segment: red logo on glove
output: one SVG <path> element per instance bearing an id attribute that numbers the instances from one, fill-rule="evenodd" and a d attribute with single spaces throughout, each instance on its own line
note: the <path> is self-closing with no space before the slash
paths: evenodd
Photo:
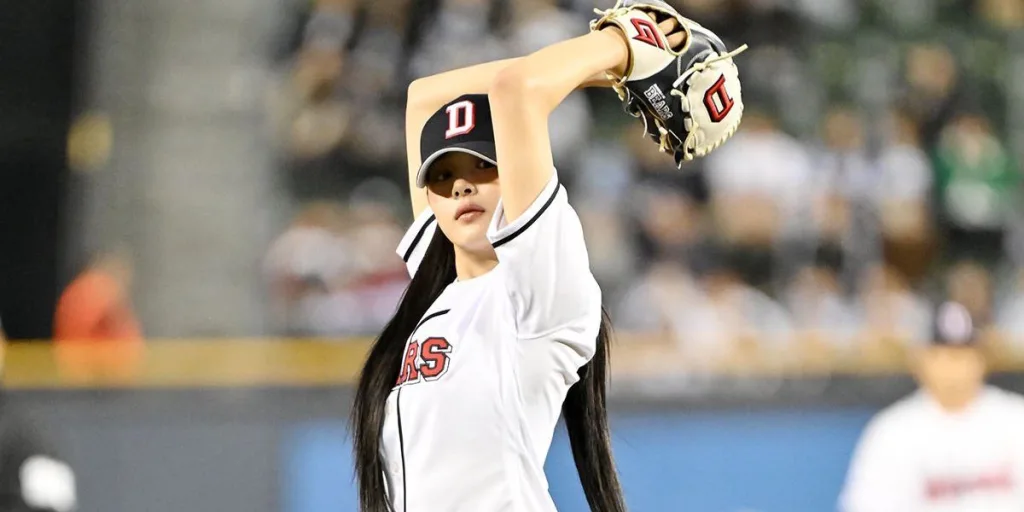
<path id="1" fill-rule="evenodd" d="M 730 96 L 725 87 L 725 78 L 723 74 L 716 83 L 706 91 L 704 98 L 704 103 L 709 115 L 710 119 L 715 123 L 721 122 L 731 111 L 735 102 Z"/>
<path id="2" fill-rule="evenodd" d="M 637 40 L 664 50 L 666 46 L 660 37 L 656 27 L 650 20 L 642 18 L 632 18 L 631 22 L 638 33 L 633 39 Z"/>

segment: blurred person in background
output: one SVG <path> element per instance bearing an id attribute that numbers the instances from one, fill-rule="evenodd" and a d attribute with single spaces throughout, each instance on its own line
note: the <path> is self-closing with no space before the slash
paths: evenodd
<path id="1" fill-rule="evenodd" d="M 957 303 L 946 302 L 936 311 L 932 343 L 915 351 L 912 368 L 920 388 L 917 392 L 882 411 L 867 425 L 854 454 L 840 500 L 840 509 L 845 512 L 890 512 L 894 511 L 937 512 L 1010 512 L 1024 509 L 1024 409 L 1024 397 L 984 384 L 986 363 L 978 342 L 977 333 L 967 309 Z"/>
<path id="2" fill-rule="evenodd" d="M 342 206 L 329 202 L 314 202 L 303 207 L 286 230 L 272 243 L 264 262 L 264 270 L 270 283 L 273 307 L 278 324 L 287 335 L 308 335 L 318 332 L 310 310 L 331 290 L 335 283 L 343 279 L 354 265 L 352 250 L 344 236 L 344 228 L 347 223 L 346 212 Z"/>
<path id="3" fill-rule="evenodd" d="M 1004 144 L 996 136 L 987 119 L 976 113 L 967 112 L 956 117 L 943 131 L 935 152 L 935 162 L 941 219 L 945 227 L 947 254 L 953 261 L 965 258 L 973 258 L 990 265 L 999 262 L 1005 249 L 1004 241 L 1012 223 L 1022 222 L 1015 201 L 1019 200 L 1021 177 L 1019 167 Z"/>
<path id="4" fill-rule="evenodd" d="M 452 69 L 499 59 L 509 56 L 509 51 L 503 39 L 507 36 L 510 18 L 509 12 L 512 2 L 503 0 L 436 0 L 423 2 L 424 14 L 419 23 L 422 36 L 409 65 L 412 77 L 424 77 Z"/>
<path id="5" fill-rule="evenodd" d="M 901 100 L 920 128 L 922 141 L 926 147 L 934 147 L 938 140 L 943 127 L 954 113 L 955 105 L 960 95 L 960 76 L 956 60 L 950 48 L 942 43 L 919 43 L 908 46 L 905 54 L 903 83 L 905 87 Z"/>
<path id="6" fill-rule="evenodd" d="M 1009 30 L 1018 29 L 1024 26 L 1024 3 L 1014 0 L 979 0 L 973 3 L 978 16 L 994 26 L 1002 29 Z"/>
<path id="7" fill-rule="evenodd" d="M 346 54 L 356 34 L 356 0 L 317 0 L 312 2 L 308 13 L 303 12 L 298 30 L 292 39 L 298 39 L 288 62 L 283 82 L 275 92 L 272 108 L 281 137 L 290 156 L 303 160 L 317 158 L 332 150 L 341 140 L 347 129 L 349 115 L 346 104 L 339 101 L 342 82 L 342 70 L 347 67 Z"/>
<path id="8" fill-rule="evenodd" d="M 350 249 L 349 257 L 351 265 L 343 279 L 335 281 L 327 293 L 310 312 L 313 328 L 317 334 L 346 335 L 367 335 L 379 331 L 392 316 L 409 282 L 409 278 L 403 261 L 393 251 L 398 246 L 403 234 L 402 228 L 389 205 L 374 201 L 361 201 L 357 199 L 350 203 L 349 221 L 350 226 L 345 235 L 346 244 Z"/>
<path id="9" fill-rule="evenodd" d="M 127 249 L 120 248 L 99 255 L 65 288 L 58 301 L 54 321 L 54 340 L 58 342 L 90 342 L 94 341 L 141 342 L 143 337 L 142 330 L 135 314 L 131 298 L 131 290 L 133 278 L 133 260 Z"/>
<path id="10" fill-rule="evenodd" d="M 716 234 L 732 253 L 741 254 L 746 261 L 742 270 L 746 281 L 760 287 L 767 285 L 772 277 L 773 256 L 780 245 L 790 242 L 804 243 L 811 234 L 807 212 L 813 202 L 813 172 L 807 150 L 800 141 L 781 131 L 774 118 L 752 109 L 745 113 L 743 127 L 728 145 L 708 156 L 705 166 L 710 192 L 711 213 Z"/>
<path id="11" fill-rule="evenodd" d="M 1010 346 L 1019 352 L 1024 353 L 1024 270 L 1017 269 L 1012 272 L 1007 287 L 1004 291 L 996 309 L 995 324 Z"/>
<path id="12" fill-rule="evenodd" d="M 825 115 L 822 124 L 822 147 L 817 151 L 815 171 L 811 176 L 814 181 L 813 204 L 812 208 L 813 226 L 804 227 L 808 232 L 808 242 L 818 247 L 824 247 L 842 251 L 845 269 L 854 274 L 863 271 L 869 263 L 877 261 L 879 252 L 878 219 L 874 201 L 879 174 L 875 162 L 867 152 L 865 128 L 860 113 L 848 106 L 834 106 Z M 806 255 L 790 253 L 785 261 L 799 265 L 808 259 Z"/>
<path id="13" fill-rule="evenodd" d="M 682 347 L 693 347 L 698 354 L 707 354 L 709 360 L 726 355 L 738 356 L 745 359 L 751 356 L 764 356 L 768 361 L 785 355 L 795 339 L 792 321 L 784 307 L 772 297 L 744 280 L 739 269 L 743 264 L 743 253 L 738 257 L 726 248 L 720 251 L 711 252 L 716 256 L 703 259 L 697 267 L 700 285 L 708 301 L 686 311 L 677 325 L 677 338 Z"/>
<path id="14" fill-rule="evenodd" d="M 865 343 L 869 345 L 884 344 L 904 345 L 908 343 L 916 345 L 926 342 L 931 335 L 931 323 L 932 313 L 928 301 L 922 296 L 914 291 L 900 272 L 894 268 L 883 264 L 877 264 L 869 269 L 860 279 L 856 306 L 858 322 L 861 330 L 859 343 Z"/>
<path id="15" fill-rule="evenodd" d="M 291 225 L 273 244 L 265 259 L 265 271 L 270 282 L 278 323 L 287 334 L 321 336 L 366 335 L 380 329 L 391 315 L 408 281 L 402 260 L 394 254 L 393 249 L 401 238 L 402 232 L 390 206 L 372 199 L 365 200 L 355 196 L 346 208 L 331 202 L 319 202 L 308 205 L 299 213 Z"/>
<path id="16" fill-rule="evenodd" d="M 357 72 L 344 75 L 344 95 L 350 110 L 350 118 L 354 121 L 343 143 L 346 153 L 359 168 L 365 168 L 368 176 L 386 176 L 400 181 L 401 175 L 393 172 L 403 164 L 402 151 L 404 142 L 402 138 L 404 86 L 409 72 L 406 68 L 416 49 L 408 44 L 410 26 L 420 22 L 415 16 L 418 11 L 415 0 L 362 0 L 359 36 L 347 54 L 347 60 Z M 350 183 L 358 182 L 353 176 L 346 176 Z"/>
<path id="17" fill-rule="evenodd" d="M 646 272 L 639 276 L 625 292 L 613 312 L 617 327 L 630 332 L 659 335 L 667 339 L 675 339 L 678 322 L 687 310 L 704 303 L 706 299 L 696 280 L 681 262 L 669 260 L 660 260 L 652 263 Z"/>
<path id="18" fill-rule="evenodd" d="M 880 174 L 874 194 L 875 208 L 878 213 L 882 240 L 884 261 L 902 273 L 913 285 L 919 285 L 931 269 L 937 250 L 932 203 L 934 177 L 931 163 L 920 142 L 919 130 L 911 117 L 902 111 L 894 110 L 889 115 L 883 134 L 884 141 L 877 163 Z"/>
<path id="19" fill-rule="evenodd" d="M 818 345 L 831 345 L 842 350 L 852 349 L 859 326 L 855 308 L 842 284 L 840 277 L 842 266 L 842 253 L 833 247 L 819 249 L 814 264 L 801 269 L 790 283 L 784 295 L 784 301 L 793 323 L 793 327 L 802 341 Z"/>
<path id="20" fill-rule="evenodd" d="M 975 262 L 969 261 L 963 261 L 957 263 L 947 271 L 945 286 L 945 292 L 949 300 L 956 302 L 966 308 L 970 314 L 976 329 L 986 329 L 993 323 L 994 317 L 993 305 L 994 295 L 991 275 L 987 269 Z"/>

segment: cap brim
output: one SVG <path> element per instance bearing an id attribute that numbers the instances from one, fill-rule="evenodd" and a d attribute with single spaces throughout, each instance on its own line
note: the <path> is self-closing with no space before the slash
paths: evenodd
<path id="1" fill-rule="evenodd" d="M 430 166 L 438 159 L 447 153 L 456 152 L 460 152 L 470 154 L 497 166 L 495 145 L 490 142 L 472 141 L 455 144 L 438 150 L 432 154 L 421 164 L 416 177 L 416 186 L 420 188 L 425 187 L 427 175 Z"/>

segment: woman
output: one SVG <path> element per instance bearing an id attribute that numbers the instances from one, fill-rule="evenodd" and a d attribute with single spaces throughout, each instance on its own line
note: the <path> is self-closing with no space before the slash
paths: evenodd
<path id="1" fill-rule="evenodd" d="M 551 45 L 526 57 L 483 64 L 418 80 L 410 86 L 407 113 L 407 136 L 412 203 L 417 220 L 399 247 L 413 278 L 395 314 L 373 346 L 361 376 L 353 414 L 357 474 L 363 511 L 555 511 L 542 468 L 561 409 L 586 497 L 592 509 L 607 512 L 626 510 L 611 454 L 605 404 L 609 328 L 601 308 L 601 292 L 591 273 L 580 224 L 555 173 L 548 133 L 548 114 L 577 87 L 607 84 L 606 75 L 623 76 L 629 57 L 627 41 L 615 27 Z M 685 36 L 673 19 L 660 24 L 672 47 L 678 48 Z"/>

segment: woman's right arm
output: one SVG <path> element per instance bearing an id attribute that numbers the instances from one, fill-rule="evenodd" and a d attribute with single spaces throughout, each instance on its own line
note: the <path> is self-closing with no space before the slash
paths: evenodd
<path id="1" fill-rule="evenodd" d="M 464 94 L 485 94 L 499 72 L 523 58 L 512 58 L 495 61 L 458 69 L 414 80 L 409 86 L 406 115 L 406 132 L 409 187 L 414 218 L 418 217 L 427 207 L 426 193 L 416 186 L 416 175 L 421 164 L 420 149 L 420 136 L 427 119 L 442 106 L 448 102 Z M 592 77 L 582 84 L 581 87 L 607 87 L 611 84 L 602 73 Z"/>

